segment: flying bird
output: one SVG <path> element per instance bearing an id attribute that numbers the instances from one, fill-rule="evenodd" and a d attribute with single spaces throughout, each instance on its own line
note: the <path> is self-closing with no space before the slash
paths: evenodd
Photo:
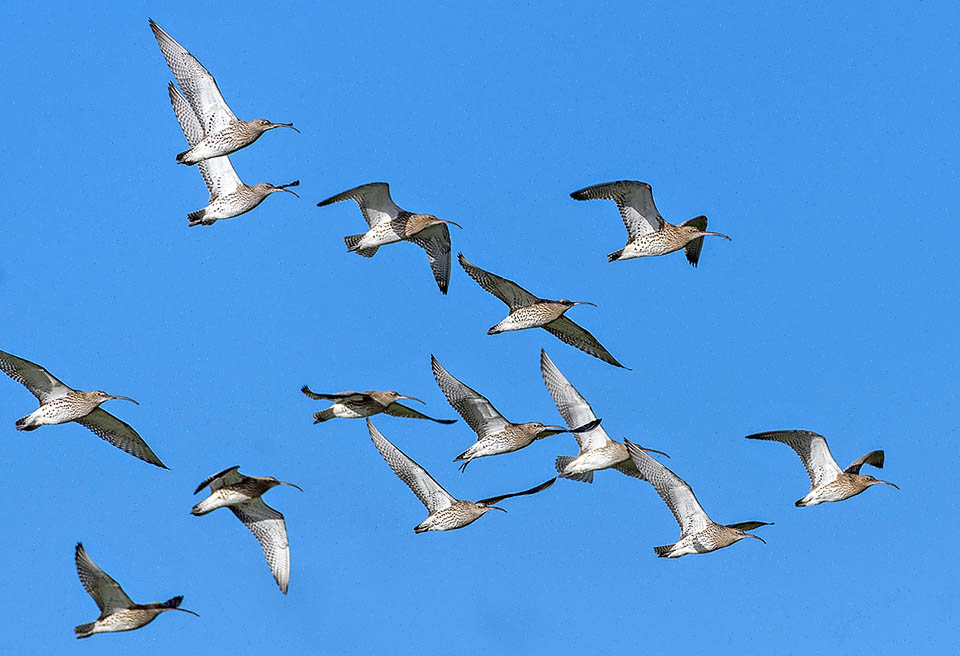
<path id="1" fill-rule="evenodd" d="M 290 573 L 290 561 L 289 546 L 285 522 L 282 514 L 266 504 L 261 498 L 264 493 L 278 485 L 287 485 L 302 491 L 300 487 L 292 483 L 280 481 L 273 477 L 256 477 L 244 475 L 238 472 L 238 466 L 233 466 L 209 477 L 199 484 L 194 494 L 198 493 L 209 484 L 211 495 L 191 508 L 191 515 L 201 516 L 222 507 L 229 507 L 234 514 L 254 535 L 262 547 L 266 560 L 281 591 L 287 595 Z"/>
<path id="2" fill-rule="evenodd" d="M 600 424 L 600 420 L 594 420 L 576 430 L 554 425 L 545 425 L 540 422 L 514 423 L 508 421 L 499 413 L 489 400 L 454 377 L 431 355 L 432 369 L 438 385 L 450 404 L 478 436 L 478 440 L 465 451 L 456 457 L 454 461 L 465 461 L 459 468 L 462 473 L 472 459 L 512 452 L 530 445 L 533 441 L 563 433 L 590 430 Z"/>
<path id="3" fill-rule="evenodd" d="M 210 194 L 208 206 L 188 214 L 189 227 L 200 225 L 211 225 L 218 220 L 236 217 L 254 209 L 271 194 L 281 191 L 300 197 L 287 187 L 299 186 L 299 180 L 283 185 L 276 185 L 264 182 L 251 186 L 245 184 L 240 180 L 227 156 L 218 156 L 199 162 L 198 167 Z M 171 82 L 168 86 L 168 92 L 173 109 L 188 143 L 194 145 L 200 142 L 204 134 L 199 120 L 193 109 Z"/>
<path id="4" fill-rule="evenodd" d="M 504 302 L 509 308 L 508 316 L 488 330 L 489 335 L 510 331 L 539 327 L 551 333 L 562 341 L 614 366 L 625 368 L 598 342 L 595 337 L 563 314 L 572 307 L 580 304 L 595 305 L 589 302 L 575 302 L 567 299 L 549 300 L 538 298 L 512 281 L 506 279 L 474 266 L 459 252 L 458 260 L 466 272 L 485 290 Z"/>
<path id="5" fill-rule="evenodd" d="M 238 119 L 226 103 L 214 78 L 201 63 L 150 18 L 149 24 L 167 63 L 197 120 L 198 132 L 192 142 L 188 134 L 189 150 L 176 155 L 176 162 L 190 166 L 212 158 L 228 155 L 255 142 L 264 132 L 280 127 L 289 128 L 299 132 L 291 123 L 274 123 L 266 119 L 257 119 L 246 121 Z"/>
<path id="6" fill-rule="evenodd" d="M 506 494 L 480 500 L 476 502 L 456 499 L 434 480 L 429 473 L 386 439 L 367 418 L 368 431 L 374 444 L 384 459 L 398 477 L 405 483 L 424 505 L 429 513 L 427 518 L 413 529 L 417 533 L 458 529 L 473 523 L 491 509 L 506 511 L 494 505 L 499 502 L 512 497 L 538 493 L 550 487 L 557 478 L 551 479 L 533 488 L 521 492 Z"/>
<path id="7" fill-rule="evenodd" d="M 560 456 L 556 458 L 555 465 L 560 477 L 588 483 L 593 483 L 593 471 L 612 468 L 628 476 L 643 479 L 643 475 L 637 468 L 623 444 L 611 439 L 598 421 L 590 405 L 563 375 L 543 350 L 541 350 L 541 373 L 546 387 L 568 427 L 580 426 L 587 428 L 597 421 L 593 429 L 572 431 L 579 446 L 578 457 Z M 651 449 L 645 450 L 665 456 L 668 454 Z"/>
<path id="8" fill-rule="evenodd" d="M 456 419 L 435 419 L 397 402 L 400 399 L 409 399 L 424 403 L 420 398 L 398 394 L 395 390 L 358 392 L 350 391 L 330 394 L 316 393 L 310 390 L 305 384 L 301 389 L 304 395 L 315 400 L 331 400 L 335 402 L 331 407 L 313 414 L 315 424 L 338 417 L 345 418 L 358 418 L 367 417 L 382 413 L 398 417 L 425 419 L 443 424 L 454 424 Z"/>
<path id="9" fill-rule="evenodd" d="M 628 234 L 628 240 L 625 247 L 608 255 L 608 262 L 648 256 L 664 255 L 684 248 L 687 259 L 692 266 L 697 267 L 703 243 L 704 236 L 711 235 L 730 240 L 729 236 L 719 233 L 706 231 L 707 217 L 702 215 L 674 225 L 664 220 L 655 206 L 650 185 L 644 182 L 625 180 L 594 185 L 571 193 L 571 197 L 577 200 L 608 199 L 615 201 Z"/>
<path id="10" fill-rule="evenodd" d="M 144 461 L 162 468 L 167 468 L 132 427 L 99 407 L 103 403 L 109 400 L 126 400 L 137 404 L 136 400 L 123 396 L 110 395 L 100 390 L 85 392 L 70 388 L 39 365 L 0 350 L 0 369 L 14 380 L 24 385 L 39 401 L 40 407 L 29 415 L 16 421 L 16 429 L 24 431 L 32 431 L 44 425 L 65 423 L 74 421 L 84 426 L 109 443 Z"/>
<path id="11" fill-rule="evenodd" d="M 817 505 L 821 503 L 841 501 L 860 494 L 869 487 L 878 484 L 887 484 L 899 489 L 896 484 L 859 473 L 865 463 L 882 469 L 884 464 L 884 451 L 880 450 L 871 451 L 852 462 L 846 469 L 841 470 L 831 454 L 824 436 L 810 431 L 802 430 L 781 430 L 748 435 L 746 439 L 752 439 L 783 442 L 792 448 L 800 458 L 811 481 L 811 490 L 807 495 L 795 502 L 798 507 Z"/>
<path id="12" fill-rule="evenodd" d="M 376 182 L 356 187 L 331 197 L 316 204 L 320 207 L 347 200 L 355 200 L 370 229 L 365 233 L 346 236 L 344 240 L 349 252 L 355 252 L 364 257 L 372 257 L 382 245 L 404 241 L 411 242 L 424 249 L 428 257 L 431 269 L 441 292 L 446 295 L 449 286 L 451 245 L 447 224 L 462 227 L 452 221 L 439 219 L 431 214 L 414 214 L 401 209 L 395 204 L 390 195 L 388 183 Z"/>
<path id="13" fill-rule="evenodd" d="M 94 563 L 81 543 L 76 543 L 75 560 L 79 578 L 86 592 L 93 598 L 101 612 L 96 621 L 74 627 L 78 639 L 89 637 L 96 633 L 128 631 L 140 628 L 150 623 L 163 612 L 175 610 L 197 615 L 197 613 L 179 607 L 183 597 L 178 595 L 164 602 L 153 602 L 145 604 L 135 604 L 126 594 L 117 582 Z"/>
<path id="14" fill-rule="evenodd" d="M 717 524 L 710 519 L 702 508 L 690 486 L 669 469 L 645 453 L 644 449 L 626 439 L 626 448 L 633 462 L 670 509 L 681 529 L 681 539 L 674 544 L 654 547 L 654 551 L 659 557 L 678 558 L 688 554 L 707 553 L 728 546 L 748 537 L 765 542 L 761 537 L 745 532 L 771 523 L 754 521 L 725 525 Z"/>

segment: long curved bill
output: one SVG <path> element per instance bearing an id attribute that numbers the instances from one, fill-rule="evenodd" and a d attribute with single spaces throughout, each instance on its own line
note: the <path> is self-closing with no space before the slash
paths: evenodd
<path id="1" fill-rule="evenodd" d="M 724 234 L 716 232 L 701 232 L 700 235 L 705 236 L 717 236 L 732 241 L 732 238 Z"/>
<path id="2" fill-rule="evenodd" d="M 537 434 L 538 439 L 544 438 L 568 432 L 574 432 L 569 429 L 562 426 L 548 425 L 542 428 Z"/>
<path id="3" fill-rule="evenodd" d="M 109 398 L 111 399 L 122 400 L 126 400 L 134 403 L 135 404 L 139 405 L 139 403 L 135 400 L 129 397 L 123 396 L 118 396 L 110 395 Z"/>
<path id="4" fill-rule="evenodd" d="M 278 481 L 280 484 L 294 487 L 302 492 L 303 492 L 303 489 L 299 486 L 290 482 Z"/>
<path id="5" fill-rule="evenodd" d="M 274 185 L 276 189 L 278 189 L 290 193 L 299 198 L 299 195 L 287 188 L 300 185 L 300 180 L 296 180 L 290 183 L 282 185 Z"/>
<path id="6" fill-rule="evenodd" d="M 301 132 L 298 129 L 294 127 L 293 123 L 271 123 L 269 128 L 285 127 L 289 128 L 299 133 Z"/>
<path id="7" fill-rule="evenodd" d="M 877 479 L 874 483 L 881 483 L 889 485 L 894 487 L 899 490 L 901 488 L 895 484 L 891 482 Z"/>
<path id="8" fill-rule="evenodd" d="M 756 535 L 747 533 L 744 533 L 744 537 L 749 537 L 757 539 L 766 544 L 765 540 L 762 538 Z"/>
<path id="9" fill-rule="evenodd" d="M 407 399 L 417 401 L 425 405 L 425 402 L 419 398 L 405 395 L 398 395 L 398 398 Z"/>

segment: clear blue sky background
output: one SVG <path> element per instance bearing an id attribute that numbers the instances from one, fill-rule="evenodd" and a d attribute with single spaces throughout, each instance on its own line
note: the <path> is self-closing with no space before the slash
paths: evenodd
<path id="1" fill-rule="evenodd" d="M 29 392 L 0 378 L 4 586 L 0 651 L 13 654 L 253 653 L 530 654 L 693 651 L 893 654 L 956 647 L 957 344 L 958 10 L 949 3 L 854 3 L 825 7 L 759 3 L 732 9 L 667 2 L 597 6 L 499 3 L 452 7 L 243 3 L 223 16 L 222 3 L 130 3 L 122 7 L 27 4 L 5 10 L 2 254 L 0 258 L 0 348 L 43 364 L 71 386 L 133 396 L 141 406 L 112 401 L 106 408 L 134 425 L 172 470 L 155 469 L 111 447 L 75 424 L 18 434 L 13 422 L 36 407 Z M 657 560 L 650 547 L 675 541 L 680 530 L 649 484 L 604 471 L 591 486 L 565 480 L 455 533 L 413 534 L 426 511 L 379 457 L 359 420 L 312 425 L 311 413 L 325 406 L 299 394 L 303 383 L 319 390 L 392 389 L 423 398 L 434 416 L 455 416 L 431 378 L 430 354 L 515 421 L 561 421 L 537 370 L 541 346 L 592 404 L 610 434 L 664 450 L 715 521 L 776 521 L 759 532 L 767 539 L 676 561 Z M 615 369 L 538 331 L 486 336 L 506 308 L 455 268 L 446 298 L 437 291 L 422 251 L 407 243 L 383 248 L 372 261 L 346 253 L 341 237 L 365 228 L 353 203 L 317 209 L 316 202 L 352 186 L 387 180 L 400 207 L 454 220 L 454 250 L 546 297 L 592 300 L 570 313 L 633 371 Z M 185 143 L 167 100 L 168 70 L 147 25 L 149 15 L 208 66 L 238 116 L 295 122 L 302 135 L 279 129 L 231 159 L 246 182 L 302 180 L 300 200 L 281 193 L 241 218 L 188 230 L 185 214 L 205 205 L 207 194 L 197 170 L 174 164 Z M 477 461 L 462 475 L 451 460 L 474 440 L 469 429 L 381 416 L 375 425 L 458 497 L 473 499 L 526 488 L 551 477 L 555 456 L 577 452 L 571 436 L 552 437 L 518 453 Z M 607 264 L 604 254 L 622 247 L 626 237 L 612 202 L 575 203 L 569 191 L 623 177 L 651 182 L 662 214 L 675 222 L 703 213 L 734 241 L 707 240 L 698 270 L 679 255 Z M 269 491 L 266 501 L 286 514 L 293 555 L 289 596 L 279 594 L 253 536 L 225 509 L 199 519 L 189 515 L 198 481 L 233 464 L 303 486 Z M 787 446 L 744 441 L 746 433 L 803 427 L 825 434 L 841 466 L 871 449 L 886 449 L 884 478 L 897 482 L 844 503 L 796 509 L 809 481 Z M 139 602 L 179 595 L 201 618 L 170 613 L 143 630 L 74 642 L 72 627 L 98 615 L 74 573 L 73 548 L 76 541 Z"/>

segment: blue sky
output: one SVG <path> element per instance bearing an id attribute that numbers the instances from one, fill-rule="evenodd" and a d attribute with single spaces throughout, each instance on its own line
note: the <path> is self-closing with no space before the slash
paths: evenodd
<path id="1" fill-rule="evenodd" d="M 7 8 L 4 28 L 6 137 L 0 143 L 5 186 L 0 274 L 0 348 L 42 364 L 70 386 L 132 396 L 141 406 L 115 401 L 104 407 L 133 425 L 172 470 L 162 471 L 133 459 L 74 424 L 18 434 L 12 423 L 35 408 L 33 396 L 11 380 L 0 379 L 5 580 L 3 652 L 109 654 L 284 650 L 290 653 L 605 653 L 698 649 L 713 640 L 719 653 L 903 652 L 956 646 L 955 500 L 958 429 L 956 259 L 952 252 L 958 170 L 957 8 L 947 3 L 704 6 L 698 3 L 494 4 L 447 7 L 243 3 L 223 17 L 220 3 L 133 3 L 113 8 L 38 4 Z M 541 346 L 593 406 L 610 434 L 670 452 L 669 466 L 690 484 L 716 521 L 772 520 L 762 537 L 704 556 L 661 561 L 651 547 L 676 541 L 680 530 L 649 484 L 601 471 L 592 486 L 564 480 L 458 532 L 414 535 L 426 512 L 374 450 L 361 420 L 312 425 L 311 414 L 325 406 L 299 394 L 304 383 L 316 390 L 391 389 L 423 398 L 432 416 L 454 417 L 430 374 L 430 354 L 514 421 L 561 422 L 537 369 Z M 453 250 L 545 297 L 594 301 L 569 313 L 633 371 L 615 369 L 538 331 L 486 336 L 506 310 L 455 266 L 448 297 L 438 293 L 422 251 L 409 244 L 388 246 L 369 261 L 346 252 L 341 238 L 365 226 L 353 203 L 317 208 L 316 202 L 358 184 L 387 180 L 398 206 L 455 221 Z M 278 193 L 249 215 L 190 230 L 184 215 L 205 205 L 207 194 L 198 172 L 173 162 L 185 143 L 167 100 L 168 70 L 147 25 L 149 15 L 211 70 L 237 116 L 294 122 L 303 134 L 278 129 L 231 159 L 247 183 L 301 181 L 301 200 Z M 451 460 L 475 439 L 467 427 L 380 417 L 376 426 L 458 497 L 475 499 L 528 488 L 552 476 L 554 457 L 577 452 L 569 434 L 543 440 L 520 452 L 477 461 L 462 475 Z M 623 246 L 626 237 L 612 202 L 573 202 L 569 191 L 624 177 L 650 182 L 661 213 L 674 222 L 700 214 L 734 241 L 707 240 L 698 270 L 678 255 L 608 264 L 604 255 Z M 235 463 L 247 474 L 277 476 L 305 489 L 275 488 L 264 499 L 286 515 L 293 561 L 289 596 L 279 594 L 255 540 L 226 509 L 198 519 L 189 515 L 197 482 Z M 787 446 L 744 441 L 745 434 L 801 427 L 825 434 L 841 466 L 871 449 L 886 449 L 885 485 L 844 503 L 797 509 L 809 481 Z M 74 642 L 72 628 L 98 615 L 73 570 L 76 541 L 139 602 L 179 595 L 201 618 L 169 613 L 141 631 Z"/>

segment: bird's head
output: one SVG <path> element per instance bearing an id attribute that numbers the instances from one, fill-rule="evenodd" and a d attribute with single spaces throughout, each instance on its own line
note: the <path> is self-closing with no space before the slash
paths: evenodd
<path id="1" fill-rule="evenodd" d="M 679 226 L 679 228 L 687 237 L 687 241 L 691 241 L 694 239 L 705 236 L 717 236 L 731 241 L 730 237 L 722 233 L 706 231 L 701 226 L 688 224 L 687 225 Z"/>
<path id="2" fill-rule="evenodd" d="M 569 308 L 574 306 L 583 304 L 590 305 L 596 307 L 596 304 L 591 302 L 583 302 L 585 301 L 577 302 L 573 301 L 563 298 L 565 299 L 558 299 L 557 302 Z"/>
<path id="3" fill-rule="evenodd" d="M 433 215 L 429 214 L 413 214 L 408 217 L 404 230 L 407 238 L 411 237 L 430 227 L 441 224 L 450 224 L 462 229 L 462 226 L 452 221 L 440 219 Z"/>
<path id="4" fill-rule="evenodd" d="M 871 475 L 860 475 L 860 479 L 869 487 L 878 484 L 886 484 L 894 487 L 897 489 L 901 489 L 896 484 L 883 480 L 877 479 Z"/>
<path id="5" fill-rule="evenodd" d="M 109 400 L 126 400 L 139 405 L 139 403 L 133 399 L 125 396 L 111 395 L 101 390 L 95 390 L 90 393 L 98 403 L 98 405 Z"/>
<path id="6" fill-rule="evenodd" d="M 262 133 L 266 131 L 280 127 L 284 127 L 289 128 L 299 133 L 300 131 L 292 125 L 294 123 L 274 123 L 266 119 L 256 119 L 250 122 L 250 124 Z"/>
<path id="7" fill-rule="evenodd" d="M 562 426 L 554 425 L 545 425 L 540 422 L 531 422 L 523 425 L 531 432 L 535 435 L 536 439 L 541 439 L 563 433 L 570 432 L 570 430 Z"/>
<path id="8" fill-rule="evenodd" d="M 295 181 L 284 185 L 276 185 L 265 182 L 259 183 L 254 187 L 265 195 L 268 195 L 279 191 L 283 191 L 291 194 L 299 198 L 299 195 L 287 188 L 300 185 L 299 179 Z"/>
<path id="9" fill-rule="evenodd" d="M 488 511 L 492 509 L 496 509 L 504 512 L 508 512 L 506 510 L 500 507 L 489 505 L 483 502 L 474 502 L 474 506 L 484 514 Z"/>
<path id="10" fill-rule="evenodd" d="M 400 399 L 407 399 L 417 401 L 425 405 L 424 401 L 416 397 L 409 396 L 400 394 L 394 390 L 389 390 L 381 393 L 386 401 L 385 405 L 395 402 Z"/>
<path id="11" fill-rule="evenodd" d="M 295 484 L 288 482 L 281 481 L 273 477 L 265 477 L 265 481 L 272 487 L 280 485 L 285 485 L 293 487 L 303 492 L 302 488 Z"/>

